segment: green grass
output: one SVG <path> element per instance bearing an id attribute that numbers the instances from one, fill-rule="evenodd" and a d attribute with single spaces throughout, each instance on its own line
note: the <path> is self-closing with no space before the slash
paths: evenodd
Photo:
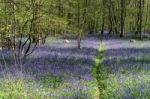
<path id="1" fill-rule="evenodd" d="M 20 71 L 20 73 L 19 75 L 15 75 L 5 74 L 5 77 L 1 78 L 0 81 L 0 99 L 59 99 L 63 98 L 68 99 L 66 98 L 75 99 L 75 98 L 82 99 L 98 99 L 98 91 L 97 87 L 98 88 L 94 80 L 89 82 L 83 80 L 75 81 L 71 83 L 65 82 L 60 81 L 60 79 L 55 77 L 50 77 L 50 80 L 49 77 L 44 78 L 40 81 L 41 80 L 33 80 L 30 75 L 23 75 Z M 21 75 L 23 76 L 20 76 Z"/>
<path id="2" fill-rule="evenodd" d="M 105 90 L 107 94 L 108 95 L 104 98 L 107 99 L 111 98 L 118 99 L 130 98 L 139 99 L 149 99 L 150 97 L 150 81 L 149 77 L 150 73 L 146 72 L 148 73 L 142 74 L 144 73 L 132 74 L 123 74 L 117 75 L 113 74 L 109 74 L 109 79 L 106 79 L 106 82 L 108 86 L 107 87 Z"/>

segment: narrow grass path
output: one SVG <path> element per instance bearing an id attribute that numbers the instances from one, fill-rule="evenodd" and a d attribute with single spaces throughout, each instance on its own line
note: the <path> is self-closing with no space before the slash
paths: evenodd
<path id="1" fill-rule="evenodd" d="M 104 46 L 104 42 L 100 42 L 99 52 L 97 58 L 95 59 L 95 63 L 93 67 L 93 75 L 96 80 L 96 84 L 97 82 L 99 93 L 98 91 L 99 96 L 98 94 L 99 98 L 99 99 L 103 99 L 105 95 L 105 91 L 106 85 L 105 81 L 106 79 L 106 72 L 103 67 L 102 64 L 103 60 Z"/>

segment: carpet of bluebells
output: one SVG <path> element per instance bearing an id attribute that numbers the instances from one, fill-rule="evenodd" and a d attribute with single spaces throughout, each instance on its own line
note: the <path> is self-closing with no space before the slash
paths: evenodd
<path id="1" fill-rule="evenodd" d="M 74 99 L 91 99 L 98 96 L 98 93 L 96 84 L 92 76 L 92 69 L 94 62 L 95 58 L 97 57 L 100 39 L 94 36 L 87 36 L 82 42 L 82 49 L 78 49 L 77 46 L 77 41 L 75 40 L 69 40 L 69 43 L 65 42 L 65 39 L 51 38 L 47 38 L 47 40 L 46 44 L 37 47 L 37 49 L 28 57 L 21 62 L 23 63 L 18 66 L 15 62 L 14 56 L 12 55 L 10 51 L 6 50 L 1 51 L 0 61 L 1 61 L 0 71 L 1 75 L 0 80 L 0 99 L 2 98 L 6 99 L 9 98 L 15 99 L 19 99 L 23 97 L 26 99 L 67 99 L 65 98 Z"/>
<path id="2" fill-rule="evenodd" d="M 119 39 L 110 37 L 105 37 L 104 44 L 105 42 L 105 46 L 103 58 L 103 62 L 102 64 L 106 71 L 107 75 L 107 77 L 105 81 L 107 87 L 105 88 L 106 96 L 104 96 L 108 98 L 121 99 L 149 99 L 150 97 L 150 42 L 149 40 L 137 41 L 136 40 L 132 42 L 128 39 Z"/>
<path id="3" fill-rule="evenodd" d="M 84 38 L 82 42 L 82 49 L 77 49 L 77 44 L 76 40 L 69 40 L 69 43 L 64 40 L 66 39 L 51 38 L 53 37 L 47 38 L 46 44 L 37 47 L 37 49 L 28 57 L 22 61 L 22 64 L 16 64 L 14 57 L 12 53 L 6 49 L 0 52 L 0 99 L 99 99 L 99 97 L 103 97 L 105 99 L 150 99 L 150 40 L 138 41 L 130 42 L 130 39 L 121 39 L 108 36 L 104 36 L 103 41 L 104 47 L 100 43 L 100 39 L 96 36 L 89 36 Z M 103 53 L 101 53 L 99 49 L 103 47 Z M 106 77 L 100 77 L 104 75 Z"/>

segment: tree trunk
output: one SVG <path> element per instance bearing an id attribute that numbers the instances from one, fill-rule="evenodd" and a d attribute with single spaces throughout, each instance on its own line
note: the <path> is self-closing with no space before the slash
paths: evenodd
<path id="1" fill-rule="evenodd" d="M 77 22 L 78 26 L 78 28 L 82 28 L 80 26 L 80 3 L 78 3 L 77 7 L 78 5 L 77 9 L 78 7 L 78 18 L 77 16 L 78 19 L 77 20 L 78 24 Z M 77 40 L 78 44 L 78 49 L 81 49 L 81 31 L 78 31 L 78 42 Z"/>
<path id="2" fill-rule="evenodd" d="M 120 37 L 124 37 L 124 26 L 125 16 L 124 12 L 125 14 L 125 4 L 124 0 L 121 0 L 120 4 L 121 2 L 121 30 Z"/>
<path id="3" fill-rule="evenodd" d="M 143 14 L 144 10 L 143 12 L 144 8 L 144 0 L 139 0 L 139 11 L 138 18 L 139 20 L 138 29 L 139 27 L 138 32 L 140 36 L 140 40 L 142 40 L 143 36 L 142 38 L 142 30 L 143 18 Z"/>

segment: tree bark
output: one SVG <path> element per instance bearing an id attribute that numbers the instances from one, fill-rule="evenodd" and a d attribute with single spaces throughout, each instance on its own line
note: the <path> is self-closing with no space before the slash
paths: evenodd
<path id="1" fill-rule="evenodd" d="M 125 16 L 125 1 L 123 0 L 121 0 L 120 4 L 121 6 L 121 30 L 120 37 L 124 37 L 124 28 Z"/>

